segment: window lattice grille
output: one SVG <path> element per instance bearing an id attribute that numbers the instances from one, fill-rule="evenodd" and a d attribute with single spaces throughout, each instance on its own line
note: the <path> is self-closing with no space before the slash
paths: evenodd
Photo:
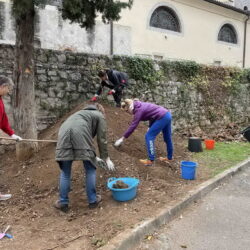
<path id="1" fill-rule="evenodd" d="M 159 7 L 153 12 L 153 13 L 150 20 L 150 26 L 163 29 L 169 30 L 177 32 L 180 32 L 180 24 L 179 20 L 177 16 L 173 10 L 167 7 L 163 6 Z"/>
<path id="2" fill-rule="evenodd" d="M 225 26 L 224 24 L 220 30 L 218 37 L 218 40 L 221 41 L 227 42 L 230 43 L 237 44 L 237 35 L 235 30 L 233 26 L 229 24 L 225 24 Z"/>

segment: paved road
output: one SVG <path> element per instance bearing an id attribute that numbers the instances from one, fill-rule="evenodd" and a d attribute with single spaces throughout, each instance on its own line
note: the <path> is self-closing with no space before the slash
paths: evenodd
<path id="1" fill-rule="evenodd" d="M 250 168 L 235 176 L 228 182 L 219 187 L 213 191 L 201 201 L 193 205 L 184 212 L 181 216 L 162 228 L 157 232 L 155 234 L 151 240 L 144 240 L 136 250 L 144 250 L 148 249 L 153 250 L 177 250 L 181 249 L 202 250 L 250 250 Z"/>

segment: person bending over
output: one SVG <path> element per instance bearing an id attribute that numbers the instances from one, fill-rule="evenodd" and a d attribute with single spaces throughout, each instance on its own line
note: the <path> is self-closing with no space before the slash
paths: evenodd
<path id="1" fill-rule="evenodd" d="M 101 84 L 93 98 L 91 100 L 96 102 L 99 96 L 102 92 L 104 87 L 109 87 L 107 88 L 111 89 L 108 93 L 109 95 L 113 95 L 117 107 L 121 107 L 121 102 L 123 91 L 124 88 L 128 86 L 128 77 L 126 73 L 114 70 L 108 69 L 110 70 L 103 70 L 99 71 L 98 75 L 101 81 Z"/>
<path id="2" fill-rule="evenodd" d="M 68 195 L 70 190 L 71 180 L 71 169 L 73 161 L 83 161 L 83 165 L 86 173 L 86 191 L 89 204 L 89 208 L 96 208 L 101 201 L 101 196 L 96 194 L 96 165 L 103 166 L 108 170 L 114 170 L 114 164 L 110 159 L 108 153 L 106 134 L 106 123 L 104 109 L 100 104 L 96 103 L 95 105 L 89 105 L 85 108 L 71 115 L 61 126 L 59 130 L 56 151 L 56 160 L 58 163 L 61 170 L 59 181 L 59 199 L 54 206 L 64 212 L 68 211 L 69 198 Z M 93 138 L 97 135 L 97 141 L 100 155 L 99 159 L 96 156 Z"/>
<path id="3" fill-rule="evenodd" d="M 117 147 L 121 145 L 125 139 L 129 137 L 137 127 L 141 121 L 149 121 L 149 128 L 145 136 L 148 158 L 149 159 L 141 159 L 140 162 L 147 166 L 153 166 L 155 159 L 155 140 L 157 135 L 161 132 L 163 133 L 163 137 L 166 144 L 167 153 L 167 157 L 160 157 L 160 160 L 166 162 L 171 161 L 173 157 L 173 148 L 171 132 L 171 121 L 172 119 L 170 111 L 158 105 L 146 102 L 142 102 L 138 100 L 126 99 L 122 104 L 122 109 L 126 111 L 130 114 L 134 116 L 132 121 L 129 127 L 122 137 L 116 141 L 114 145 Z"/>

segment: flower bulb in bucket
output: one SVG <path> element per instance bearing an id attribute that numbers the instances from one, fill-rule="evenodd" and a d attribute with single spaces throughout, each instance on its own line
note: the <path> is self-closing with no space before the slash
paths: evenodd
<path id="1" fill-rule="evenodd" d="M 137 193 L 137 187 L 139 183 L 139 180 L 135 178 L 127 177 L 123 177 L 125 178 L 109 178 L 108 181 L 107 185 L 110 190 L 112 191 L 112 195 L 115 200 L 120 201 L 126 201 L 131 200 L 135 198 Z M 118 182 L 116 181 L 121 181 L 129 186 L 127 188 L 118 189 L 120 188 L 114 188 L 113 185 Z"/>

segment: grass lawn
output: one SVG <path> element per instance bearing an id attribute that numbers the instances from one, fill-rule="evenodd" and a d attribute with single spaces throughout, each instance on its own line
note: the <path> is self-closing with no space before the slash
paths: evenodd
<path id="1" fill-rule="evenodd" d="M 192 154 L 192 160 L 198 162 L 199 167 L 204 167 L 208 168 L 208 170 L 211 176 L 212 177 L 216 175 L 233 166 L 249 157 L 250 157 L 250 143 L 248 142 L 216 142 L 215 147 L 213 150 L 206 150 L 204 145 L 203 147 L 204 151 L 200 153 L 196 153 Z"/>

